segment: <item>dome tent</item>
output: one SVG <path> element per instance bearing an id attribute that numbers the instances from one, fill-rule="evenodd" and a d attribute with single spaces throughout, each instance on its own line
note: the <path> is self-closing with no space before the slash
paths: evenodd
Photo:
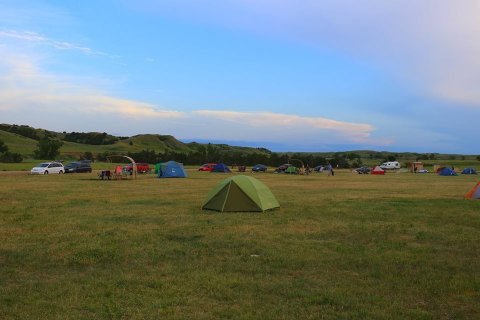
<path id="1" fill-rule="evenodd" d="M 165 163 L 161 163 L 160 166 L 158 170 L 158 177 L 161 178 L 186 178 L 187 176 L 182 163 L 180 163 L 173 161 L 169 161 Z"/>
<path id="2" fill-rule="evenodd" d="M 268 187 L 260 181 L 252 177 L 244 175 L 237 175 L 226 179 L 217 184 L 210 192 L 207 196 L 202 206 L 202 209 L 219 211 L 222 212 L 226 211 L 239 212 L 262 212 L 280 207 L 278 201 Z"/>
<path id="3" fill-rule="evenodd" d="M 460 173 L 465 174 L 477 174 L 476 170 L 473 168 L 466 168 Z"/>
<path id="4" fill-rule="evenodd" d="M 384 175 L 385 173 L 385 171 L 381 168 L 379 167 L 381 166 L 376 166 L 371 170 L 371 174 L 374 175 Z"/>
<path id="5" fill-rule="evenodd" d="M 444 168 L 441 168 L 437 171 L 439 175 L 444 176 L 457 176 L 457 174 L 454 170 L 447 167 L 442 167 Z"/>
<path id="6" fill-rule="evenodd" d="M 478 182 L 473 188 L 466 196 L 467 199 L 480 199 L 480 182 Z"/>
<path id="7" fill-rule="evenodd" d="M 229 167 L 223 163 L 219 163 L 215 165 L 211 172 L 213 173 L 213 172 L 230 173 L 231 173 L 231 171 Z"/>

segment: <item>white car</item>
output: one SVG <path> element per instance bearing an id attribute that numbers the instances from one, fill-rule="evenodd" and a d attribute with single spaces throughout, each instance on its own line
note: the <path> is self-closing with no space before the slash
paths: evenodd
<path id="1" fill-rule="evenodd" d="M 52 174 L 50 173 L 57 174 L 62 174 L 65 172 L 63 164 L 59 162 L 44 162 L 46 163 L 41 163 L 35 167 L 31 169 L 31 174 Z"/>
<path id="2" fill-rule="evenodd" d="M 386 162 L 381 164 L 380 167 L 380 168 L 385 170 L 392 169 L 400 169 L 401 166 L 399 162 L 397 161 L 393 161 L 391 162 Z"/>

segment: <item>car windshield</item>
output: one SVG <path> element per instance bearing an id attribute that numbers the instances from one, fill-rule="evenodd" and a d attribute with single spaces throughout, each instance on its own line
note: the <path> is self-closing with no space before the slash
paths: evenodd
<path id="1" fill-rule="evenodd" d="M 75 167 L 80 165 L 81 164 L 77 162 L 73 162 L 66 165 L 70 167 Z"/>

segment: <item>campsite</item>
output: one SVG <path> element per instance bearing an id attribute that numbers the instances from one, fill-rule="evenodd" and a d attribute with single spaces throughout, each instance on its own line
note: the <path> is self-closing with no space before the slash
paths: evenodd
<path id="1" fill-rule="evenodd" d="M 321 172 L 304 175 L 263 173 L 214 173 L 198 171 L 198 166 L 186 166 L 187 179 L 160 179 L 155 173 L 138 175 L 137 179 L 107 181 L 98 179 L 96 174 L 33 176 L 24 171 L 1 171 L 0 176 L 0 241 L 0 276 L 2 281 L 0 311 L 1 318 L 115 318 L 134 319 L 157 318 L 180 319 L 280 319 L 357 318 L 471 319 L 479 317 L 480 223 L 480 200 L 466 200 L 466 196 L 478 182 L 478 175 L 441 176 L 437 174 L 388 173 L 384 175 L 354 174 L 349 170 L 337 170 L 334 177 Z M 217 212 L 200 208 L 209 194 L 221 181 L 237 175 L 253 176 L 269 188 L 281 207 L 263 212 Z M 93 164 L 96 171 L 107 168 L 107 164 Z"/>

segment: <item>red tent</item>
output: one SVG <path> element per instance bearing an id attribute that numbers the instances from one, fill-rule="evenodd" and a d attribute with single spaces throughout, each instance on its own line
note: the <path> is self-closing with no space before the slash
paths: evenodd
<path id="1" fill-rule="evenodd" d="M 384 175 L 385 173 L 385 171 L 378 166 L 376 166 L 372 169 L 371 174 L 376 175 Z"/>

